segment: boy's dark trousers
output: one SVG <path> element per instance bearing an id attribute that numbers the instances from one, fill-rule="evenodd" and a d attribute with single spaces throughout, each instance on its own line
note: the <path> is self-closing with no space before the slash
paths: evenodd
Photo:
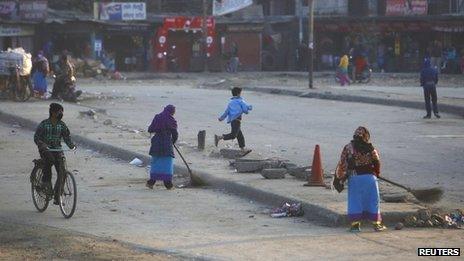
<path id="1" fill-rule="evenodd" d="M 425 104 L 427 115 L 427 116 L 431 116 L 432 106 L 434 114 L 438 114 L 437 99 L 436 85 L 431 86 L 429 85 L 430 86 L 425 86 L 423 87 L 424 93 Z M 431 103 L 432 101 L 432 105 L 431 107 Z"/>
<path id="2" fill-rule="evenodd" d="M 47 184 L 52 182 L 51 181 L 52 176 L 51 169 L 54 164 L 57 173 L 57 177 L 54 188 L 54 199 L 58 199 L 61 193 L 65 175 L 64 174 L 65 169 L 64 168 L 64 155 L 62 152 L 58 152 L 40 151 L 41 158 L 42 158 L 44 163 L 43 167 L 43 171 L 42 182 Z"/>
<path id="3" fill-rule="evenodd" d="M 241 119 L 236 119 L 231 122 L 231 133 L 223 135 L 223 139 L 226 140 L 232 140 L 236 138 L 237 138 L 239 145 L 240 148 L 244 148 L 245 146 L 245 139 L 241 130 Z"/>

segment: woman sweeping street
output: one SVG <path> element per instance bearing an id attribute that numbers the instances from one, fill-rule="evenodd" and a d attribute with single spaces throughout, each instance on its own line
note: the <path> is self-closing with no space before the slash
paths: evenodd
<path id="1" fill-rule="evenodd" d="M 377 178 L 380 174 L 380 159 L 377 151 L 370 142 L 370 134 L 367 128 L 363 127 L 358 127 L 355 132 L 352 141 L 344 147 L 341 155 L 336 174 L 338 178 L 344 180 L 348 179 L 348 217 L 351 222 L 350 232 L 357 232 L 361 231 L 361 220 L 371 220 L 375 231 L 382 231 L 387 228 L 381 223 L 380 204 L 380 198 Z"/>
<path id="2" fill-rule="evenodd" d="M 151 159 L 150 178 L 145 185 L 152 190 L 157 180 L 163 181 L 166 188 L 170 190 L 173 186 L 172 180 L 173 174 L 173 165 L 174 157 L 173 144 L 178 140 L 177 123 L 175 119 L 174 120 L 175 108 L 173 105 L 167 105 L 162 112 L 156 115 L 148 129 L 149 134 L 154 134 L 151 140 L 150 154 L 152 158 Z"/>

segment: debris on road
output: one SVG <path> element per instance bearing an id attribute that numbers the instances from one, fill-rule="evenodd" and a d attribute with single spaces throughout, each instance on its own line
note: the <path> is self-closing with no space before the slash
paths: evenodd
<path id="1" fill-rule="evenodd" d="M 283 168 L 275 168 L 273 169 L 263 169 L 261 173 L 262 176 L 266 179 L 284 179 L 287 172 L 287 170 Z"/>
<path id="2" fill-rule="evenodd" d="M 286 164 L 285 167 L 287 170 L 289 175 L 290 175 L 300 180 L 307 180 L 309 175 L 311 174 L 311 166 L 307 166 L 299 167 L 293 164 Z"/>
<path id="3" fill-rule="evenodd" d="M 419 209 L 416 214 L 406 217 L 403 224 L 407 227 L 436 227 L 456 229 L 462 229 L 464 225 L 464 210 L 456 210 L 448 213 L 444 213 L 438 210 Z"/>
<path id="4" fill-rule="evenodd" d="M 301 203 L 289 203 L 285 202 L 280 208 L 276 208 L 271 211 L 271 217 L 277 218 L 282 217 L 299 217 L 304 215 L 304 212 Z"/>
<path id="5" fill-rule="evenodd" d="M 140 167 L 143 167 L 143 161 L 137 158 L 135 158 L 128 164 Z"/>
<path id="6" fill-rule="evenodd" d="M 112 125 L 112 120 L 110 119 L 108 119 L 104 121 L 103 124 L 106 125 Z"/>
<path id="7" fill-rule="evenodd" d="M 97 115 L 96 117 L 97 112 L 95 110 L 91 109 L 90 110 L 84 111 L 80 111 L 79 113 L 79 117 L 82 118 L 87 117 L 93 119 L 97 119 Z"/>
<path id="8" fill-rule="evenodd" d="M 395 230 L 400 230 L 404 228 L 404 224 L 400 222 L 395 225 Z"/>
<path id="9" fill-rule="evenodd" d="M 220 153 L 224 158 L 229 159 L 234 159 L 239 158 L 244 156 L 242 150 L 232 149 L 222 149 L 221 148 Z"/>

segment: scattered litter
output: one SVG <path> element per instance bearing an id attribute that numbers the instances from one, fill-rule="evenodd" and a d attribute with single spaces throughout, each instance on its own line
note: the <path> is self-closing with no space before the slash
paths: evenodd
<path id="1" fill-rule="evenodd" d="M 143 161 L 137 158 L 135 158 L 128 164 L 137 166 L 139 167 L 143 167 Z"/>
<path id="2" fill-rule="evenodd" d="M 271 212 L 271 217 L 275 218 L 284 217 L 296 217 L 303 216 L 304 214 L 301 203 L 286 203 L 288 202 L 284 203 L 282 207 L 273 209 Z"/>
<path id="3" fill-rule="evenodd" d="M 12 127 L 15 128 L 22 128 L 22 126 L 18 124 L 13 124 Z"/>
<path id="4" fill-rule="evenodd" d="M 254 218 L 255 216 L 254 215 L 250 215 L 249 218 Z"/>
<path id="5" fill-rule="evenodd" d="M 271 217 L 275 218 L 286 217 L 287 217 L 287 213 L 283 212 L 281 213 L 275 213 L 271 214 Z"/>
<path id="6" fill-rule="evenodd" d="M 82 115 L 90 116 L 94 116 L 96 113 L 96 111 L 92 109 L 91 109 L 87 111 L 80 111 L 79 113 Z"/>
<path id="7" fill-rule="evenodd" d="M 400 222 L 396 224 L 395 229 L 396 230 L 400 230 L 404 228 L 404 224 Z"/>
<path id="8" fill-rule="evenodd" d="M 426 209 L 418 210 L 416 214 L 406 217 L 403 224 L 407 227 L 438 227 L 454 229 L 464 229 L 464 210 L 456 210 L 449 213 L 441 213 L 438 211 L 434 211 Z"/>
<path id="9" fill-rule="evenodd" d="M 112 125 L 112 120 L 110 119 L 108 119 L 104 121 L 103 124 L 106 125 Z"/>
<path id="10" fill-rule="evenodd" d="M 79 117 L 82 118 L 87 117 L 93 119 L 97 119 L 96 111 L 92 109 L 85 111 L 80 111 L 79 113 Z"/>
<path id="11" fill-rule="evenodd" d="M 101 180 L 105 179 L 102 177 L 97 178 L 100 180 Z"/>

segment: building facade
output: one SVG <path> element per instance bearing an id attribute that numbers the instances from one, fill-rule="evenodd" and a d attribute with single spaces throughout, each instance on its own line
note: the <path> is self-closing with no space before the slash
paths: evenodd
<path id="1" fill-rule="evenodd" d="M 318 69 L 330 69 L 337 65 L 337 57 L 353 48 L 361 48 L 367 57 L 372 67 L 377 71 L 405 72 L 418 71 L 421 67 L 424 58 L 430 56 L 440 56 L 442 71 L 452 73 L 458 73 L 460 57 L 464 56 L 464 1 L 460 0 L 441 1 L 431 0 L 364 0 L 355 1 L 328 0 L 324 1 L 315 1 L 315 35 L 316 65 Z"/>

